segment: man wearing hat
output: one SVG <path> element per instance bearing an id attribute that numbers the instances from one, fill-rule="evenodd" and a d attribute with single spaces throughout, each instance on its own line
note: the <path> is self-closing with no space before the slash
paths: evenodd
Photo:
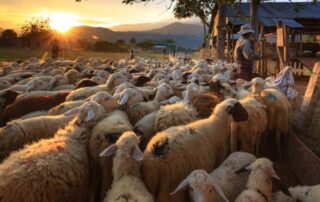
<path id="1" fill-rule="evenodd" d="M 255 60 L 259 60 L 261 57 L 257 54 L 254 51 L 254 45 L 253 41 L 254 37 L 254 31 L 251 27 L 250 24 L 246 24 L 241 26 L 241 30 L 237 33 L 241 35 L 241 36 L 236 43 L 235 49 L 234 52 L 234 58 L 235 62 L 237 65 L 237 72 L 239 77 L 246 80 L 250 80 L 252 79 L 253 69 L 253 63 Z"/>

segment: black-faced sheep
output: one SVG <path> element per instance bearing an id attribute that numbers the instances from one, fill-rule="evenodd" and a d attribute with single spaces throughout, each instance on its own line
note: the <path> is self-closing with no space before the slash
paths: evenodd
<path id="1" fill-rule="evenodd" d="M 263 104 L 254 98 L 248 97 L 239 101 L 248 113 L 249 117 L 247 121 L 241 122 L 235 122 L 231 124 L 231 139 L 230 137 L 231 152 L 234 152 L 238 150 L 244 151 L 246 152 L 259 154 L 260 150 L 261 137 L 267 128 L 267 112 L 266 114 L 267 107 Z M 239 148 L 238 142 L 240 142 L 240 146 Z"/>
<path id="2" fill-rule="evenodd" d="M 126 114 L 119 110 L 115 110 L 107 115 L 107 117 L 101 120 L 93 129 L 89 144 L 90 158 L 90 174 L 91 172 L 90 181 L 91 187 L 90 194 L 90 201 L 94 199 L 94 200 L 104 199 L 106 191 L 110 188 L 112 181 L 112 177 L 111 173 L 112 167 L 112 157 L 102 158 L 104 159 L 99 158 L 99 154 L 106 148 L 115 143 L 121 135 L 123 133 L 127 131 L 132 131 L 133 127 L 130 122 Z"/>

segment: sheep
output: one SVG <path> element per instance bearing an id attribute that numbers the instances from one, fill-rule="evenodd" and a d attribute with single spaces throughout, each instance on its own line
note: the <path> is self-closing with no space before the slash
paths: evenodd
<path id="1" fill-rule="evenodd" d="M 270 202 L 295 202 L 299 201 L 304 202 L 313 202 L 320 201 L 320 185 L 316 185 L 314 186 L 302 186 L 292 187 L 288 189 L 291 195 L 291 197 L 286 195 L 282 192 L 280 191 L 272 194 Z"/>
<path id="2" fill-rule="evenodd" d="M 109 77 L 108 81 L 104 85 L 100 85 L 91 87 L 85 87 L 72 91 L 68 97 L 65 99 L 68 101 L 78 100 L 85 99 L 90 96 L 101 91 L 106 91 L 110 93 L 111 93 L 114 88 L 115 87 L 122 83 L 126 81 L 128 81 L 128 79 L 126 76 L 119 72 L 117 72 L 115 73 Z"/>
<path id="3" fill-rule="evenodd" d="M 159 109 L 156 113 L 154 127 L 154 131 L 157 132 L 164 130 L 172 126 L 183 125 L 194 121 L 197 120 L 197 111 L 191 106 L 181 102 L 179 103 L 164 106 Z"/>
<path id="4" fill-rule="evenodd" d="M 113 166 L 112 171 L 113 177 L 113 181 L 111 189 L 107 194 L 107 196 L 104 200 L 104 202 L 111 202 L 120 200 L 124 199 L 127 201 L 131 201 L 152 202 L 154 201 L 152 196 L 147 190 L 141 178 L 140 166 L 140 162 L 143 158 L 143 152 L 138 148 L 139 139 L 134 132 L 124 132 L 120 137 L 115 144 L 110 146 L 99 155 L 102 156 L 109 156 L 115 154 L 113 161 Z"/>
<path id="5" fill-rule="evenodd" d="M 170 195 L 172 195 L 180 191 L 188 186 L 190 187 L 189 191 L 190 195 L 194 202 L 209 202 L 230 201 L 234 201 L 237 196 L 245 189 L 246 184 L 249 175 L 246 173 L 238 174 L 234 173 L 244 166 L 252 163 L 256 159 L 254 155 L 248 153 L 242 152 L 236 152 L 229 155 L 227 159 L 217 168 L 209 174 L 203 170 L 198 170 L 194 171 L 180 183 L 176 190 Z"/>
<path id="6" fill-rule="evenodd" d="M 0 159 L 1 159 L 13 151 L 22 148 L 24 145 L 43 138 L 47 138 L 51 137 L 55 134 L 57 130 L 64 127 L 73 117 L 66 115 L 61 115 L 57 116 L 42 116 L 25 119 L 20 119 L 9 123 L 4 127 L 0 128 L 0 150 L 1 154 Z"/>
<path id="7" fill-rule="evenodd" d="M 10 87 L 12 84 L 8 81 L 2 77 L 1 79 L 0 77 L 0 90 L 3 90 Z"/>
<path id="8" fill-rule="evenodd" d="M 216 94 L 210 92 L 206 92 L 206 93 L 201 94 L 193 98 L 191 105 L 197 110 L 199 119 L 200 118 L 207 118 L 210 116 L 216 105 L 223 101 L 223 97 Z"/>
<path id="9" fill-rule="evenodd" d="M 228 99 L 217 105 L 212 115 L 208 118 L 193 122 L 183 126 L 172 127 L 164 131 L 157 133 L 149 142 L 144 152 L 145 158 L 142 167 L 144 181 L 148 189 L 155 198 L 156 201 L 185 201 L 183 193 L 177 194 L 169 198 L 169 193 L 177 186 L 179 182 L 193 170 L 198 169 L 212 170 L 221 162 L 226 158 L 228 150 L 228 142 L 230 131 L 230 124 L 232 120 L 237 121 L 244 121 L 248 119 L 248 114 L 237 100 L 233 99 Z"/>
<path id="10" fill-rule="evenodd" d="M 146 146 L 150 140 L 156 133 L 154 128 L 155 122 L 156 111 L 149 114 L 148 114 L 141 119 L 134 125 L 134 129 L 133 129 L 136 134 L 140 136 L 140 148 L 144 150 Z"/>
<path id="11" fill-rule="evenodd" d="M 59 115 L 64 113 L 70 110 L 80 106 L 86 102 L 85 100 L 78 100 L 76 101 L 66 101 L 55 107 L 51 108 L 48 112 L 48 114 L 53 115 Z"/>
<path id="12" fill-rule="evenodd" d="M 77 71 L 73 69 L 69 70 L 69 71 L 65 73 L 65 77 L 69 80 L 70 83 L 75 83 L 81 78 L 81 74 Z"/>
<path id="13" fill-rule="evenodd" d="M 237 122 L 231 123 L 231 136 L 230 140 L 231 152 L 237 151 L 238 147 L 238 139 L 241 145 L 240 150 L 246 152 L 259 154 L 262 134 L 266 131 L 267 127 L 267 117 L 266 106 L 261 103 L 254 98 L 248 97 L 240 100 L 240 102 L 247 112 L 248 112 L 249 116 L 248 120 L 244 122 Z"/>
<path id="14" fill-rule="evenodd" d="M 119 93 L 118 94 L 114 94 L 113 98 L 117 99 L 119 104 L 125 106 L 125 108 L 126 108 L 135 104 L 142 102 L 144 99 L 142 94 L 136 90 L 132 88 L 127 88 L 125 89 Z"/>
<path id="15" fill-rule="evenodd" d="M 0 91 L 0 112 L 2 112 L 5 107 L 14 102 L 17 97 L 19 94 L 18 92 L 11 90 L 4 90 Z"/>
<path id="16" fill-rule="evenodd" d="M 56 94 L 53 96 L 40 96 L 36 97 L 36 96 L 23 99 L 20 99 L 14 102 L 10 105 L 6 107 L 0 115 L 0 126 L 4 126 L 8 121 L 15 119 L 32 112 L 44 110 L 48 110 L 56 106 L 65 101 L 65 98 L 68 96 L 69 92 L 63 92 L 65 93 L 60 93 Z"/>
<path id="17" fill-rule="evenodd" d="M 30 81 L 26 84 L 25 84 L 27 87 L 26 91 L 29 92 L 29 91 L 33 91 L 50 90 L 51 88 L 51 87 L 49 83 L 49 82 L 44 81 L 39 78 L 36 78 Z"/>
<path id="18" fill-rule="evenodd" d="M 98 85 L 98 83 L 89 79 L 85 78 L 86 79 L 83 79 L 79 81 L 74 85 L 76 85 L 75 89 L 78 89 L 83 87 L 96 86 Z"/>
<path id="19" fill-rule="evenodd" d="M 129 117 L 131 122 L 134 124 L 139 120 L 146 115 L 155 111 L 159 109 L 160 107 L 160 102 L 162 101 L 173 94 L 174 92 L 172 88 L 172 87 L 167 84 L 164 83 L 157 87 L 157 92 L 155 97 L 153 101 L 145 102 L 141 102 L 128 107 L 127 107 L 126 111 Z"/>
<path id="20" fill-rule="evenodd" d="M 111 172 L 112 168 L 112 158 L 99 159 L 99 154 L 106 148 L 115 143 L 122 133 L 128 131 L 132 131 L 133 127 L 130 122 L 125 112 L 119 110 L 115 110 L 107 115 L 107 117 L 101 120 L 93 129 L 89 144 L 90 166 L 91 171 L 90 182 L 91 186 L 90 195 L 90 199 L 95 198 L 95 200 L 102 199 L 105 197 L 105 192 L 110 188 L 112 180 Z M 99 177 L 102 176 L 102 179 Z"/>
<path id="21" fill-rule="evenodd" d="M 237 93 L 235 97 L 236 99 L 240 100 L 246 97 L 251 94 L 250 92 L 246 90 L 243 86 L 244 85 L 246 81 L 242 79 L 237 79 L 236 82 L 236 87 Z"/>
<path id="22" fill-rule="evenodd" d="M 103 117 L 104 112 L 103 107 L 93 102 L 89 102 L 81 107 L 78 116 L 63 129 L 59 130 L 56 134 L 54 138 L 48 139 L 32 144 L 17 152 L 11 154 L 9 158 L 4 161 L 0 166 L 0 197 L 2 202 L 19 201 L 87 201 L 88 185 L 88 164 L 87 147 L 90 131 L 96 122 Z"/>
<path id="23" fill-rule="evenodd" d="M 283 139 L 287 134 L 288 136 L 289 128 L 289 118 L 291 109 L 291 105 L 287 98 L 283 93 L 276 89 L 264 89 L 260 94 L 256 95 L 256 99 L 261 100 L 262 103 L 267 106 L 267 113 L 268 123 L 267 128 L 268 132 L 275 132 L 276 141 L 277 147 L 277 152 L 279 157 L 281 158 L 282 151 L 281 150 L 281 146 L 283 146 Z"/>
<path id="24" fill-rule="evenodd" d="M 244 167 L 245 170 L 249 170 L 250 172 L 249 178 L 247 184 L 246 189 L 242 191 L 240 195 L 236 198 L 235 202 L 248 202 L 252 201 L 261 202 L 270 201 L 270 199 L 272 192 L 272 182 L 275 181 L 279 183 L 280 179 L 274 170 L 272 161 L 266 158 L 259 158 L 249 165 Z M 283 190 L 285 193 L 289 193 L 289 191 L 284 189 Z M 241 169 L 237 172 L 240 173 L 242 169 Z"/>

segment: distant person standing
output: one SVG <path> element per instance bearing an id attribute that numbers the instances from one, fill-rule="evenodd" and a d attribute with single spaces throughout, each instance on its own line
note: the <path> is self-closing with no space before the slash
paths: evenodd
<path id="1" fill-rule="evenodd" d="M 163 55 L 166 55 L 167 51 L 167 48 L 164 48 L 163 51 Z"/>
<path id="2" fill-rule="evenodd" d="M 135 57 L 135 51 L 132 47 L 130 50 L 130 60 L 134 59 Z"/>
<path id="3" fill-rule="evenodd" d="M 241 30 L 237 33 L 241 35 L 241 36 L 236 43 L 235 49 L 234 52 L 234 60 L 237 65 L 237 69 L 238 77 L 239 77 L 246 80 L 251 80 L 253 76 L 253 62 L 262 58 L 259 55 L 255 53 L 254 41 L 254 30 L 252 29 L 250 24 L 246 24 L 241 26 Z"/>
<path id="4" fill-rule="evenodd" d="M 54 41 L 53 39 L 51 51 L 52 53 L 52 58 L 54 59 L 60 57 L 58 56 L 62 56 L 62 53 L 60 45 L 58 39 L 55 39 Z"/>

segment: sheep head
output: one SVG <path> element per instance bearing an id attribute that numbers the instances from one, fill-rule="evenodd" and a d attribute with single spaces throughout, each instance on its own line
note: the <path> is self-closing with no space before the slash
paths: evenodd
<path id="1" fill-rule="evenodd" d="M 236 122 L 238 122 L 247 121 L 249 116 L 248 113 L 241 104 L 238 100 L 231 98 L 225 100 L 216 106 L 214 111 L 213 113 L 215 116 L 227 113 L 232 116 L 233 120 Z"/>
<path id="2" fill-rule="evenodd" d="M 189 187 L 189 191 L 190 195 L 194 202 L 211 202 L 214 200 L 214 196 L 215 192 L 221 196 L 224 201 L 229 202 L 229 201 L 226 197 L 218 184 L 214 182 L 214 180 L 206 171 L 202 170 L 195 170 L 186 178 L 179 184 L 175 191 L 170 194 L 171 195 L 172 195 Z"/>
<path id="3" fill-rule="evenodd" d="M 91 96 L 90 100 L 99 104 L 103 106 L 105 110 L 105 112 L 109 113 L 110 112 L 118 108 L 119 106 L 115 98 L 110 95 L 109 93 L 102 91 L 104 92 L 101 92 L 97 93 L 92 96 Z"/>
<path id="4" fill-rule="evenodd" d="M 138 137 L 134 132 L 130 131 L 123 133 L 119 138 L 116 143 L 109 146 L 108 148 L 101 152 L 99 156 L 101 157 L 106 156 L 110 156 L 116 153 L 117 150 L 126 151 L 132 154 L 133 159 L 139 161 L 143 160 L 143 153 L 138 146 L 138 145 L 140 141 Z"/>

